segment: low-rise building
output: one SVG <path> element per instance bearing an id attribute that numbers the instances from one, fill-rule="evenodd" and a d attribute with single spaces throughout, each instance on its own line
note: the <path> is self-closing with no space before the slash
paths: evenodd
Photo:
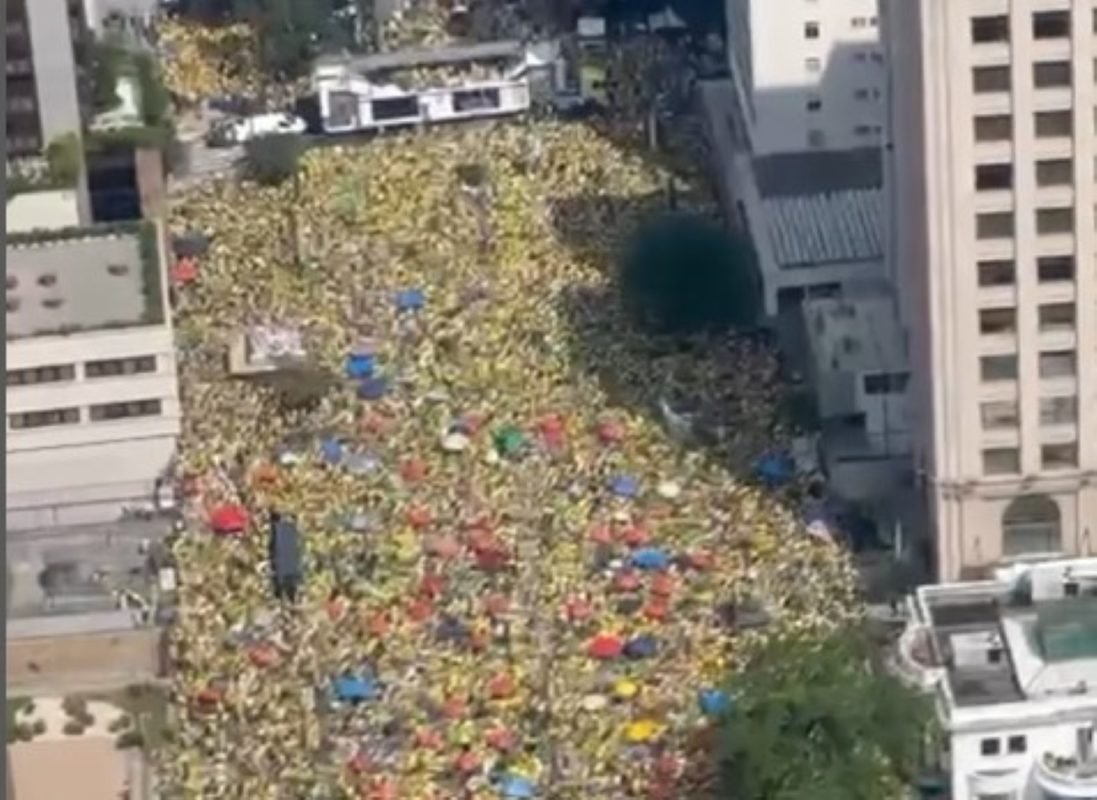
<path id="1" fill-rule="evenodd" d="M 1081 558 L 1017 564 L 997 571 L 993 579 L 921 587 L 910 601 L 911 623 L 899 642 L 896 664 L 902 673 L 934 694 L 937 711 L 948 738 L 946 763 L 951 775 L 951 800 L 1093 800 L 1097 793 L 1097 558 Z"/>
<path id="2" fill-rule="evenodd" d="M 147 507 L 154 502 L 159 484 L 172 462 L 181 425 L 174 345 L 163 271 L 162 241 L 154 222 L 135 226 L 71 229 L 8 237 L 6 248 L 7 365 L 6 520 L 9 531 L 117 521 L 128 508 Z"/>

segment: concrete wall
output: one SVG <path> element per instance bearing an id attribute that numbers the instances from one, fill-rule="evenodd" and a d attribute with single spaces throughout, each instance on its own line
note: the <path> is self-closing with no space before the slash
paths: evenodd
<path id="1" fill-rule="evenodd" d="M 67 0 L 27 0 L 28 25 L 32 48 L 36 88 L 44 145 L 61 134 L 81 131 L 81 121 L 76 82 L 76 68 L 72 44 L 73 36 L 69 18 Z"/>
<path id="2" fill-rule="evenodd" d="M 71 190 L 33 192 L 17 195 L 6 203 L 6 232 L 10 234 L 40 229 L 53 229 L 79 226 L 81 222 L 79 199 L 77 191 Z"/>
<path id="3" fill-rule="evenodd" d="M 52 685 L 58 683 L 87 681 L 94 682 L 116 679 L 128 682 L 138 682 L 161 676 L 164 671 L 162 632 L 159 628 L 132 631 L 24 639 L 7 641 L 6 654 L 7 685 L 10 691 L 18 691 L 19 686 Z"/>
<path id="4" fill-rule="evenodd" d="M 7 523 L 10 530 L 117 520 L 124 506 L 151 502 L 155 482 L 169 465 L 181 427 L 174 347 L 170 329 L 163 325 L 61 336 L 31 338 L 7 343 L 8 370 L 44 365 L 76 364 L 76 377 L 73 381 L 9 387 L 6 392 L 8 413 L 78 406 L 83 411 L 79 424 L 7 432 Z M 157 356 L 156 373 L 88 379 L 82 364 L 93 359 L 112 359 L 151 355 Z M 163 408 L 160 416 L 91 422 L 85 409 L 94 404 L 159 398 Z"/>

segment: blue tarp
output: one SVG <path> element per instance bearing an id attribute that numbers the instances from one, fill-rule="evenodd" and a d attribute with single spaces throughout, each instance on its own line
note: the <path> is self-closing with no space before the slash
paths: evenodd
<path id="1" fill-rule="evenodd" d="M 336 465 L 342 462 L 344 455 L 344 449 L 342 443 L 336 439 L 326 439 L 321 444 L 321 453 L 324 460 L 331 464 Z"/>
<path id="2" fill-rule="evenodd" d="M 536 785 L 526 777 L 509 773 L 504 773 L 498 778 L 497 789 L 503 797 L 523 800 L 535 797 L 536 793 Z"/>
<path id="3" fill-rule="evenodd" d="M 624 649 L 624 653 L 628 658 L 636 660 L 653 657 L 656 653 L 658 649 L 658 643 L 655 637 L 650 635 L 641 635 L 627 642 Z"/>
<path id="4" fill-rule="evenodd" d="M 667 552 L 657 548 L 642 548 L 637 550 L 632 554 L 631 562 L 636 568 L 644 570 L 663 570 L 668 568 L 671 562 L 671 558 Z"/>
<path id="5" fill-rule="evenodd" d="M 397 292 L 394 298 L 395 305 L 399 311 L 414 311 L 422 309 L 425 304 L 425 296 L 422 290 L 416 289 L 410 289 Z"/>
<path id="6" fill-rule="evenodd" d="M 639 483 L 634 477 L 621 475 L 614 478 L 610 483 L 610 491 L 618 497 L 635 497 L 639 492 Z"/>
<path id="7" fill-rule="evenodd" d="M 347 675 L 335 679 L 333 683 L 333 689 L 336 699 L 342 702 L 355 702 L 376 699 L 380 694 L 380 686 L 376 680 L 371 677 Z"/>
<path id="8" fill-rule="evenodd" d="M 731 707 L 731 698 L 726 692 L 716 689 L 705 689 L 698 692 L 698 704 L 703 714 L 709 717 L 718 717 L 723 715 L 730 711 Z"/>
<path id="9" fill-rule="evenodd" d="M 358 388 L 358 397 L 365 400 L 375 400 L 384 397 L 388 390 L 388 384 L 384 377 L 369 377 L 361 381 Z"/>
<path id="10" fill-rule="evenodd" d="M 347 356 L 345 362 L 345 373 L 348 378 L 356 379 L 372 377 L 376 368 L 376 360 L 373 355 L 359 354 L 352 353 Z"/>
<path id="11" fill-rule="evenodd" d="M 778 452 L 768 454 L 760 458 L 755 464 L 754 471 L 756 476 L 767 485 L 775 486 L 787 483 L 795 476 L 795 461 L 788 453 Z"/>

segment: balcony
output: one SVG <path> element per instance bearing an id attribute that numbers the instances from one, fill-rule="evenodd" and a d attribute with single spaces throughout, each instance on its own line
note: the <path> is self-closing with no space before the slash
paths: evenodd
<path id="1" fill-rule="evenodd" d="M 1074 757 L 1062 757 L 1046 752 L 1037 763 L 1035 770 L 1036 781 L 1048 796 L 1065 800 L 1094 800 L 1097 796 L 1097 757 L 1091 757 L 1087 761 Z"/>

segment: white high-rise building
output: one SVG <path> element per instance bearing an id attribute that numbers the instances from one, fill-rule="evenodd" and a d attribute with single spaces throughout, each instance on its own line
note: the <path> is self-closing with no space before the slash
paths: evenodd
<path id="1" fill-rule="evenodd" d="M 915 452 L 934 523 L 938 575 L 946 581 L 1002 560 L 1057 554 L 1097 554 L 1097 549 L 1097 427 L 1097 247 L 1095 161 L 1097 22 L 1093 0 L 890 0 L 884 22 L 892 70 L 892 245 L 909 336 L 915 396 Z"/>

